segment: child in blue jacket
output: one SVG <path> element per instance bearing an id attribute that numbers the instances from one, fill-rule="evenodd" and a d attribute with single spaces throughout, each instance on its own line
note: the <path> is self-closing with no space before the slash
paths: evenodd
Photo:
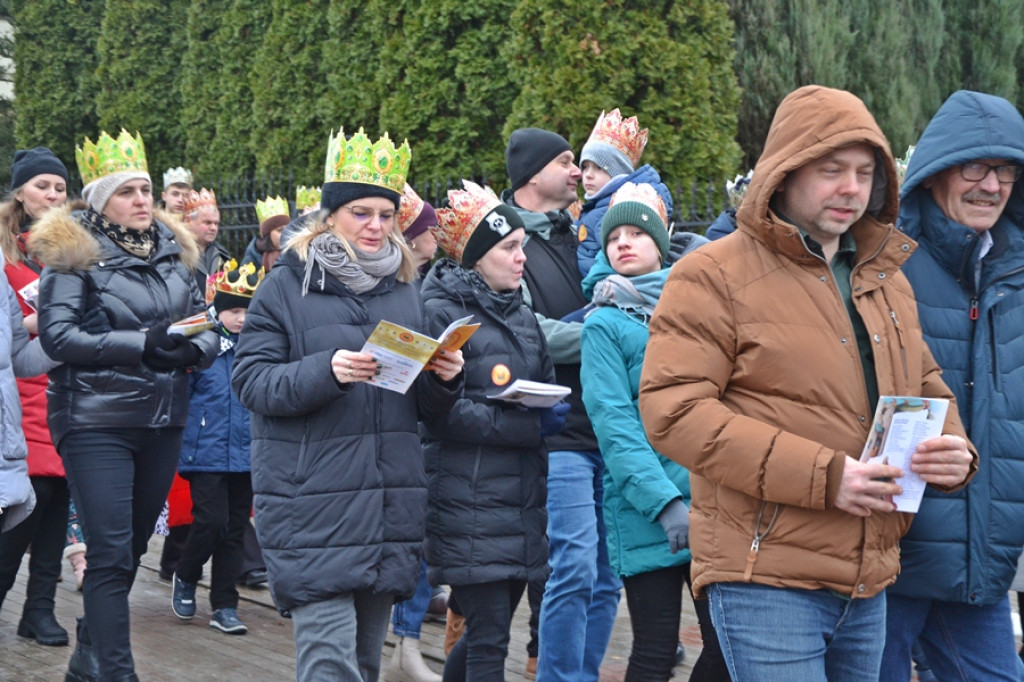
<path id="1" fill-rule="evenodd" d="M 229 634 L 245 634 L 248 628 L 236 615 L 239 597 L 236 585 L 242 572 L 243 537 L 250 518 L 253 496 L 250 468 L 250 413 L 238 400 L 230 386 L 236 344 L 253 294 L 264 273 L 262 269 L 257 273 L 252 263 L 237 268 L 233 260 L 222 271 L 211 277 L 215 291 L 213 306 L 219 320 L 215 328 L 221 339 L 219 354 L 209 369 L 192 374 L 189 416 L 185 429 L 178 471 L 190 483 L 193 521 L 173 578 L 172 610 L 181 620 L 191 620 L 196 612 L 195 589 L 206 561 L 213 558 L 210 597 L 212 612 L 210 627 Z"/>

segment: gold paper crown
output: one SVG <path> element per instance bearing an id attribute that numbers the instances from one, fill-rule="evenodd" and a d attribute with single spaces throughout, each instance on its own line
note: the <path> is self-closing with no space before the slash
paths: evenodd
<path id="1" fill-rule="evenodd" d="M 452 259 L 461 262 L 465 247 L 476 228 L 493 209 L 502 203 L 490 187 L 482 187 L 471 181 L 463 179 L 464 190 L 448 190 L 449 208 L 437 209 L 438 227 L 432 228 L 439 245 Z"/>
<path id="2" fill-rule="evenodd" d="M 317 187 L 298 186 L 296 190 L 296 208 L 297 212 L 316 206 L 321 201 L 321 188 Z"/>
<path id="3" fill-rule="evenodd" d="M 118 172 L 131 171 L 148 173 L 148 168 L 143 141 L 138 132 L 134 138 L 123 128 L 116 140 L 103 130 L 94 145 L 87 136 L 82 147 L 76 146 L 76 160 L 83 185 L 87 185 L 96 180 Z"/>
<path id="4" fill-rule="evenodd" d="M 200 191 L 191 191 L 185 203 L 184 212 L 186 216 L 202 210 L 218 210 L 216 198 L 214 192 L 203 187 Z"/>
<path id="5" fill-rule="evenodd" d="M 628 201 L 641 203 L 650 208 L 657 213 L 666 229 L 669 224 L 667 210 L 663 201 L 653 186 L 647 183 L 635 184 L 631 182 L 624 182 L 609 200 L 609 209 L 616 204 Z"/>
<path id="6" fill-rule="evenodd" d="M 259 224 L 261 224 L 268 219 L 279 215 L 290 216 L 289 207 L 287 201 L 279 196 L 273 198 L 268 197 L 264 200 L 258 200 L 255 205 L 255 210 Z"/>
<path id="7" fill-rule="evenodd" d="M 405 232 L 419 216 L 423 209 L 425 202 L 407 182 L 404 186 L 404 190 L 401 200 L 398 215 L 398 224 L 401 231 Z"/>
<path id="8" fill-rule="evenodd" d="M 602 111 L 587 142 L 596 142 L 608 144 L 624 154 L 635 168 L 639 161 L 647 143 L 648 129 L 640 130 L 638 121 L 636 117 L 622 118 L 618 108 L 606 113 Z"/>
<path id="9" fill-rule="evenodd" d="M 336 136 L 330 136 L 325 166 L 325 182 L 351 182 L 376 185 L 401 194 L 408 172 L 411 159 L 411 151 L 407 141 L 396 149 L 389 138 L 387 132 L 373 144 L 361 129 L 347 141 L 342 129 Z"/>
<path id="10" fill-rule="evenodd" d="M 265 270 L 261 267 L 257 272 L 255 264 L 250 262 L 238 267 L 236 259 L 232 259 L 224 265 L 222 270 L 208 277 L 208 290 L 212 288 L 213 294 L 220 292 L 242 297 L 251 298 L 265 276 Z"/>

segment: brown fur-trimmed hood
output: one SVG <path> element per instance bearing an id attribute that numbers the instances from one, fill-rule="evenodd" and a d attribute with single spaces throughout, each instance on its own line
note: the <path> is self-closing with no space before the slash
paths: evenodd
<path id="1" fill-rule="evenodd" d="M 29 248 L 30 254 L 45 265 L 57 271 L 64 272 L 89 269 L 104 256 L 101 244 L 74 217 L 69 206 L 49 211 L 33 225 L 30 233 Z M 181 261 L 193 271 L 199 262 L 200 252 L 193 235 L 176 216 L 158 208 L 153 215 L 162 240 L 170 233 L 181 249 Z"/>

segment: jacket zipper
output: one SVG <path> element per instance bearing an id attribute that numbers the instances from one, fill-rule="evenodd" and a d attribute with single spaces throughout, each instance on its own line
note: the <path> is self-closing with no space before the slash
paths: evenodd
<path id="1" fill-rule="evenodd" d="M 909 373 L 904 335 L 903 329 L 894 310 L 890 309 L 889 314 L 892 320 L 897 333 L 900 345 L 900 352 L 904 375 L 904 380 L 905 384 L 909 384 Z"/>
<path id="2" fill-rule="evenodd" d="M 744 582 L 751 582 L 753 569 L 756 562 L 761 541 L 766 537 L 772 529 L 777 519 L 781 505 L 775 503 L 775 510 L 771 519 L 763 532 L 760 529 L 761 524 L 766 506 L 769 502 L 762 502 L 755 524 L 753 540 L 748 555 L 746 566 L 744 573 Z"/>

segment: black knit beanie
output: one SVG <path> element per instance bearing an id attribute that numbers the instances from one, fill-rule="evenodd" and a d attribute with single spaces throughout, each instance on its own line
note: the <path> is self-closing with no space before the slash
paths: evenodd
<path id="1" fill-rule="evenodd" d="M 498 204 L 480 221 L 473 230 L 462 252 L 460 263 L 465 269 L 471 269 L 485 254 L 513 231 L 525 227 L 522 218 L 515 209 L 505 204 Z"/>
<path id="2" fill-rule="evenodd" d="M 321 203 L 321 208 L 327 210 L 328 214 L 332 213 L 338 208 L 358 199 L 369 197 L 381 197 L 391 200 L 394 204 L 396 212 L 399 208 L 401 197 L 398 192 L 378 185 L 358 182 L 327 182 L 322 186 Z"/>
<path id="3" fill-rule="evenodd" d="M 50 149 L 43 147 L 38 147 L 28 150 L 17 150 L 14 155 L 14 159 L 11 169 L 12 176 L 10 188 L 13 190 L 21 187 L 34 177 L 43 174 L 51 174 L 59 176 L 66 182 L 68 181 L 68 173 L 66 167 L 53 153 Z"/>
<path id="4" fill-rule="evenodd" d="M 571 149 L 569 143 L 559 134 L 538 128 L 521 128 L 512 133 L 506 149 L 506 166 L 512 192 L 524 185 L 551 161 L 564 152 Z"/>

